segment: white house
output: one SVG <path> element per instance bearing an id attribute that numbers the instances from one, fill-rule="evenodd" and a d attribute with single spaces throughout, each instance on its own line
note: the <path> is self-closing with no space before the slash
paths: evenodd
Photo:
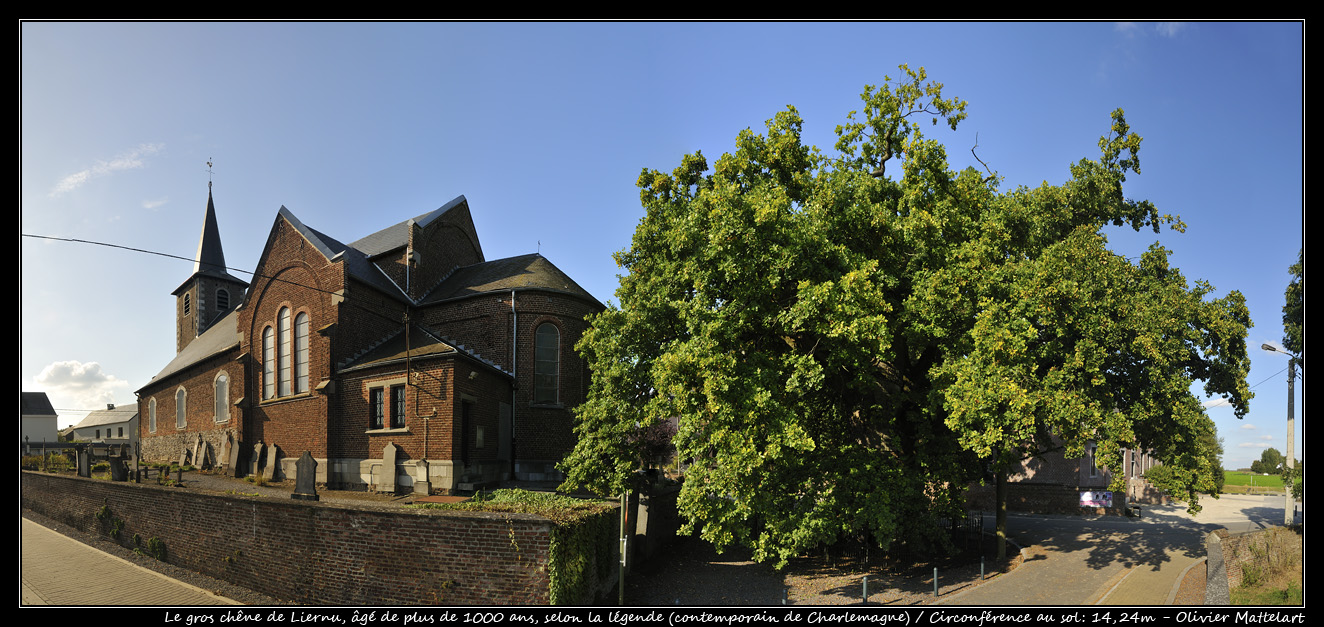
<path id="1" fill-rule="evenodd" d="M 117 407 L 110 403 L 105 410 L 92 411 L 74 427 L 74 440 L 113 444 L 127 443 L 132 444 L 138 441 L 138 408 L 136 404 Z"/>
<path id="2" fill-rule="evenodd" d="M 34 447 L 40 446 L 43 441 L 50 444 L 58 443 L 58 417 L 47 396 L 44 392 L 21 392 L 21 419 L 20 448 L 25 443 Z"/>

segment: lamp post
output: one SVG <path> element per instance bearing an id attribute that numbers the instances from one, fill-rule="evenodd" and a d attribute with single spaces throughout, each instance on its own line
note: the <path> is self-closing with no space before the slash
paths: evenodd
<path id="1" fill-rule="evenodd" d="M 1285 473 L 1289 482 L 1294 465 L 1294 389 L 1295 369 L 1298 357 L 1286 351 L 1265 343 L 1261 348 L 1266 351 L 1282 353 L 1289 356 L 1288 393 L 1288 406 Z M 1294 502 L 1290 487 L 1285 492 L 1285 504 L 1284 525 L 1294 524 Z"/>

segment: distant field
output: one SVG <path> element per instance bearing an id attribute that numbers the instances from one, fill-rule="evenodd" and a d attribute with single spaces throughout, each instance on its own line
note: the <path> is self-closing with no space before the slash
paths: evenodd
<path id="1" fill-rule="evenodd" d="M 1260 475 L 1239 471 L 1225 471 L 1225 492 L 1238 492 L 1245 491 L 1252 486 L 1257 490 L 1262 488 L 1282 490 L 1283 486 L 1282 477 L 1275 475 Z"/>

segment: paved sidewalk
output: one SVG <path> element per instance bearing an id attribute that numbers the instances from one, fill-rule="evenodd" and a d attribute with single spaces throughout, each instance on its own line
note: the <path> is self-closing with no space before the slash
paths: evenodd
<path id="1" fill-rule="evenodd" d="M 1011 515 L 1008 526 L 1009 536 L 1025 549 L 1026 558 L 1019 568 L 966 592 L 955 594 L 940 603 L 955 605 L 1049 605 L 1060 606 L 1107 605 L 1141 606 L 1171 604 L 1189 568 L 1203 568 L 1205 535 L 1220 527 L 1236 533 L 1278 525 L 1284 516 L 1280 501 L 1258 496 L 1225 495 L 1219 499 L 1200 499 L 1205 511 L 1191 517 L 1182 505 L 1145 507 L 1143 519 L 1115 517 Z"/>
<path id="2" fill-rule="evenodd" d="M 27 519 L 21 517 L 21 570 L 20 605 L 53 605 L 98 606 L 114 605 L 143 606 L 236 605 L 240 603 L 167 577 L 81 543 Z"/>

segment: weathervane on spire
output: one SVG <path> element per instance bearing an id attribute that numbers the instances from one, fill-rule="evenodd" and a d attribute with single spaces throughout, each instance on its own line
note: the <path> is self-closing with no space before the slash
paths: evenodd
<path id="1" fill-rule="evenodd" d="M 210 193 L 212 186 L 212 169 L 213 163 L 210 158 L 206 163 L 208 167 L 209 177 L 209 182 L 208 184 Z"/>

